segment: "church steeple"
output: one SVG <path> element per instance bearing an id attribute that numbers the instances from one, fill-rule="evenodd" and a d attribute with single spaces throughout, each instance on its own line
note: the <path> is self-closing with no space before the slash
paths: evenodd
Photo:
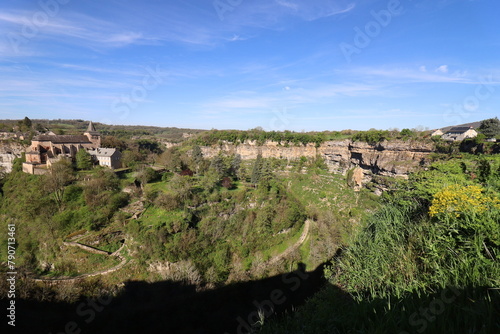
<path id="1" fill-rule="evenodd" d="M 99 132 L 97 131 L 92 121 L 90 121 L 87 129 L 85 133 L 83 134 L 86 135 L 89 139 L 89 141 L 93 143 L 94 148 L 96 148 L 100 147 L 101 143 L 101 136 Z"/>
<path id="2" fill-rule="evenodd" d="M 96 132 L 95 126 L 94 125 L 92 121 L 90 121 L 88 126 L 87 133 Z"/>

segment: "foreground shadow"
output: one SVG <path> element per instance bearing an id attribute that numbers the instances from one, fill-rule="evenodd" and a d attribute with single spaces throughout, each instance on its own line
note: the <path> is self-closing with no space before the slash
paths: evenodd
<path id="1" fill-rule="evenodd" d="M 122 292 L 114 298 L 104 296 L 97 299 L 83 299 L 76 303 L 50 302 L 23 300 L 16 301 L 17 308 L 16 331 L 22 333 L 80 334 L 85 333 L 166 333 L 235 334 L 250 333 L 253 326 L 264 319 L 290 311 L 303 303 L 324 285 L 323 265 L 310 272 L 305 270 L 305 266 L 300 264 L 298 269 L 292 272 L 260 280 L 238 283 L 211 290 L 197 291 L 195 286 L 168 281 L 152 283 L 134 281 L 126 283 Z"/>
<path id="2" fill-rule="evenodd" d="M 430 294 L 410 293 L 400 297 L 370 298 L 368 293 L 362 298 L 353 299 L 351 295 L 336 286 L 326 283 L 323 277 L 323 265 L 308 273 L 302 264 L 296 271 L 260 280 L 238 283 L 211 290 L 197 291 L 195 286 L 168 281 L 152 283 L 134 281 L 126 283 L 122 292 L 114 298 L 105 296 L 95 299 L 82 299 L 75 303 L 16 300 L 16 327 L 9 327 L 8 333 L 81 334 L 145 333 L 236 334 L 250 334 L 259 323 L 272 317 L 277 319 L 264 329 L 263 334 L 296 333 L 395 333 L 399 334 L 420 333 L 500 333 L 500 290 L 474 286 L 459 289 L 451 287 L 436 290 Z M 304 312 L 294 317 L 282 317 L 303 303 L 322 288 L 320 298 L 309 304 Z"/>

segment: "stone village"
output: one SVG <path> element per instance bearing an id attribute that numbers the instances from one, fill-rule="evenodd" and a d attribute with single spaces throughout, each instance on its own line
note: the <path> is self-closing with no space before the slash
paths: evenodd
<path id="1" fill-rule="evenodd" d="M 121 154 L 116 148 L 101 148 L 101 134 L 95 128 L 94 124 L 90 121 L 87 129 L 83 135 L 57 135 L 52 133 L 44 134 L 33 137 L 31 145 L 26 152 L 26 161 L 23 165 L 23 171 L 30 174 L 45 174 L 53 163 L 65 158 L 74 160 L 76 155 L 79 150 L 84 149 L 89 153 L 94 163 L 101 166 L 106 166 L 112 169 L 116 169 L 121 167 Z"/>

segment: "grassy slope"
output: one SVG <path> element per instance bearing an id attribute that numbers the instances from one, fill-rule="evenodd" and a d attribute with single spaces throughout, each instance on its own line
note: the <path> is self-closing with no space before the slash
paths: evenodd
<path id="1" fill-rule="evenodd" d="M 391 198 L 392 204 L 384 206 L 376 215 L 365 221 L 363 229 L 351 237 L 350 245 L 327 273 L 330 283 L 297 312 L 278 320 L 272 320 L 263 327 L 261 333 L 497 333 L 500 328 L 500 296 L 499 289 L 500 265 L 497 260 L 500 255 L 500 209 L 493 206 L 486 212 L 465 211 L 458 217 L 450 216 L 445 212 L 439 217 L 427 217 L 428 205 L 426 201 L 449 184 L 467 185 L 480 183 L 477 178 L 482 180 L 485 195 L 500 199 L 500 156 L 486 157 L 490 164 L 490 175 L 481 172 L 481 160 L 468 156 L 461 159 L 455 159 L 435 163 L 429 171 L 416 174 Z"/>

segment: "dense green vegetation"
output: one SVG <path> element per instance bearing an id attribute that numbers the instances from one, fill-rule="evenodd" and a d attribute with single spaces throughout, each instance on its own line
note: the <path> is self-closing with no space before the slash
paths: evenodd
<path id="1" fill-rule="evenodd" d="M 49 301 L 76 301 L 83 297 L 115 293 L 124 281 L 177 282 L 205 291 L 213 291 L 242 282 L 258 282 L 292 271 L 300 265 L 312 270 L 328 262 L 325 272 L 326 286 L 298 311 L 270 319 L 263 315 L 252 325 L 255 332 L 270 333 L 492 333 L 498 330 L 500 267 L 500 161 L 498 144 L 485 142 L 486 136 L 455 143 L 436 142 L 438 152 L 432 156 L 433 163 L 425 169 L 411 174 L 408 180 L 377 176 L 363 189 L 355 191 L 352 186 L 352 169 L 344 176 L 330 173 L 323 158 L 267 159 L 259 154 L 255 160 L 242 160 L 240 155 L 223 153 L 207 158 L 201 145 L 218 145 L 225 141 L 238 144 L 250 139 L 260 144 L 270 139 L 284 145 L 319 145 L 326 140 L 347 138 L 374 144 L 384 140 L 427 140 L 426 133 L 407 129 L 400 131 L 328 132 L 316 133 L 270 132 L 255 129 L 250 131 L 206 131 L 180 145 L 167 149 L 158 139 L 163 135 L 155 130 L 144 135 L 114 132 L 103 139 L 103 146 L 121 148 L 126 169 L 117 172 L 89 165 L 89 155 L 79 151 L 74 163 L 64 160 L 54 164 L 50 174 L 35 177 L 21 172 L 21 159 L 16 160 L 12 173 L 0 175 L 0 221 L 16 223 L 17 243 L 16 265 L 20 274 L 45 278 L 71 277 L 117 266 L 121 259 L 66 246 L 65 241 L 78 242 L 111 253 L 123 248 L 120 254 L 129 263 L 115 273 L 68 288 L 44 287 L 21 279 L 18 286 L 22 298 Z M 65 133 L 81 133 L 85 121 L 59 122 Z M 34 129 L 37 121 L 21 120 L 16 126 Z M 7 241 L 4 234 L 0 239 L 0 256 L 5 257 Z M 305 230 L 306 221 L 310 222 L 307 238 L 296 247 Z M 372 191 L 382 186 L 387 190 L 380 198 Z M 3 281 L 0 291 L 7 289 Z"/>
<path id="2" fill-rule="evenodd" d="M 337 131 L 309 132 L 308 133 L 287 131 L 280 132 L 274 131 L 267 131 L 258 128 L 247 131 L 231 130 L 213 130 L 202 133 L 193 140 L 198 145 L 213 145 L 225 142 L 236 144 L 240 144 L 246 141 L 255 141 L 258 145 L 262 145 L 267 141 L 274 141 L 284 146 L 293 145 L 298 146 L 302 145 L 313 144 L 317 147 L 327 140 L 351 139 L 355 141 L 363 141 L 369 143 L 377 143 L 385 140 L 400 139 L 404 140 L 415 139 L 422 140 L 429 137 L 428 132 L 408 129 L 387 131 L 389 130 L 379 130 L 371 129 L 367 131 L 355 131 L 351 130 Z"/>
<path id="3" fill-rule="evenodd" d="M 492 138 L 499 137 L 500 135 L 500 121 L 496 116 L 495 118 L 487 119 L 481 122 L 481 126 L 477 129 L 488 138 Z"/>
<path id="4" fill-rule="evenodd" d="M 309 217 L 318 218 L 318 213 L 294 186 L 304 184 L 321 173 L 330 178 L 321 159 L 294 161 L 258 158 L 254 161 L 242 161 L 238 155 L 221 155 L 206 160 L 198 147 L 194 147 L 192 155 L 176 148 L 156 151 L 157 165 L 154 169 L 134 160 L 130 171 L 117 174 L 105 168 L 89 168 L 87 155 L 80 151 L 74 164 L 64 160 L 54 164 L 51 171 L 47 175 L 35 176 L 21 172 L 21 158 L 16 161 L 13 172 L 3 179 L 0 213 L 2 220 L 15 222 L 19 227 L 18 265 L 22 271 L 52 276 L 62 273 L 73 275 L 84 272 L 77 266 L 70 266 L 71 258 L 66 257 L 67 247 L 61 247 L 64 241 L 69 241 L 85 232 L 105 238 L 107 232 L 125 234 L 130 241 L 127 249 L 138 262 L 142 276 L 155 263 L 185 263 L 189 268 L 190 279 L 200 284 L 217 284 L 267 276 L 270 270 L 280 270 L 289 264 L 303 260 L 300 254 L 293 254 L 275 268 L 269 268 L 264 265 L 266 261 L 287 249 L 300 236 L 305 220 Z M 321 253 L 321 242 L 316 242 L 313 254 L 316 263 L 326 260 L 326 255 Z M 139 143 L 154 156 L 157 144 Z M 113 248 L 108 242 L 101 243 L 96 239 L 99 248 L 105 250 Z M 165 279 L 164 274 L 152 274 L 147 279 Z M 305 168 L 311 169 L 308 175 L 299 174 Z M 324 189 L 325 195 L 336 188 Z M 326 224 L 321 233 L 328 234 Z M 5 247 L 6 238 L 0 240 Z"/>
<path id="5" fill-rule="evenodd" d="M 493 333 L 499 330 L 498 316 L 500 308 L 500 295 L 498 290 L 500 273 L 498 258 L 500 254 L 500 160 L 499 156 L 475 157 L 471 156 L 435 162 L 429 170 L 413 174 L 409 180 L 400 182 L 396 190 L 383 196 L 386 204 L 372 216 L 366 219 L 340 256 L 335 257 L 326 273 L 330 284 L 298 313 L 283 320 L 271 322 L 263 329 L 262 333 L 401 333 L 414 332 L 445 333 Z"/>

